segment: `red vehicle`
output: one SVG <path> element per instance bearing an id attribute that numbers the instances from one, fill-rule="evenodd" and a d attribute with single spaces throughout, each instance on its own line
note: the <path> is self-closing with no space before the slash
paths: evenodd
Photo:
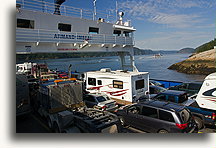
<path id="1" fill-rule="evenodd" d="M 58 74 L 58 77 L 64 79 L 65 79 L 69 78 L 67 74 L 65 73 L 62 73 Z"/>

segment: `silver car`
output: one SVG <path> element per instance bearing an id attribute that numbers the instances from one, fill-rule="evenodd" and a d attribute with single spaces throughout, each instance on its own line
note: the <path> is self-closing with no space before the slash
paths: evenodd
<path id="1" fill-rule="evenodd" d="M 87 107 L 92 108 L 94 108 L 105 111 L 105 110 L 108 111 L 113 111 L 118 108 L 118 104 L 117 106 L 116 101 L 112 100 L 107 96 L 105 94 L 97 93 L 92 93 L 90 94 L 84 95 L 84 99 L 83 99 Z"/>

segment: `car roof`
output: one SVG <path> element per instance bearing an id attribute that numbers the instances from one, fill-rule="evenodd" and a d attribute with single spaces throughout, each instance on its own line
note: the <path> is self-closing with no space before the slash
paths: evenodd
<path id="1" fill-rule="evenodd" d="M 86 95 L 97 96 L 95 97 L 101 96 L 105 96 L 105 94 L 99 93 L 90 93 Z"/>
<path id="2" fill-rule="evenodd" d="M 181 95 L 187 93 L 185 91 L 173 90 L 167 90 L 165 91 L 160 93 L 160 94 L 171 95 Z"/>
<path id="3" fill-rule="evenodd" d="M 181 105 L 179 105 L 175 103 L 167 102 L 156 100 L 146 100 L 146 101 L 138 103 L 139 104 L 143 105 L 152 106 L 154 107 L 163 109 L 171 111 L 180 111 L 184 109 L 185 107 Z"/>

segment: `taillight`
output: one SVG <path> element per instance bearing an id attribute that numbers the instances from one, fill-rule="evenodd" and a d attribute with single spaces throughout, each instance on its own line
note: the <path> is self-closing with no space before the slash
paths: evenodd
<path id="1" fill-rule="evenodd" d="M 215 120 L 216 118 L 216 114 L 214 113 L 212 113 L 212 120 Z"/>
<path id="2" fill-rule="evenodd" d="M 181 129 L 185 129 L 188 125 L 188 123 L 182 124 L 180 124 L 176 123 L 176 126 Z"/>
<path id="3" fill-rule="evenodd" d="M 102 110 L 106 110 L 107 106 L 103 106 L 102 109 Z"/>

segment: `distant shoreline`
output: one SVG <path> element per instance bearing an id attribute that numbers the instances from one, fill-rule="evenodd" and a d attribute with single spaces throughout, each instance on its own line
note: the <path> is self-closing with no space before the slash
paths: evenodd
<path id="1" fill-rule="evenodd" d="M 213 50 L 210 50 L 196 54 L 181 62 L 171 65 L 168 69 L 175 70 L 179 72 L 185 73 L 188 74 L 196 74 L 207 75 L 211 73 L 216 72 L 216 68 L 215 57 L 216 49 L 211 49 Z"/>

